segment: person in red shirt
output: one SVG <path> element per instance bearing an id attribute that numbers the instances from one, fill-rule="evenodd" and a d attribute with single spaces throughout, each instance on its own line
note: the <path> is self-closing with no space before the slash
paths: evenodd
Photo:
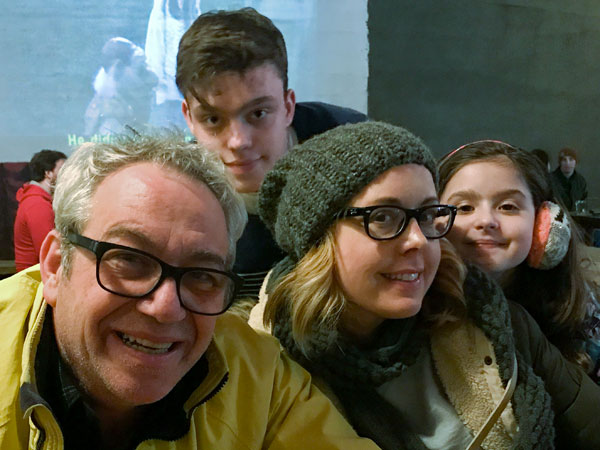
<path id="1" fill-rule="evenodd" d="M 58 172 L 67 158 L 64 153 L 53 150 L 42 150 L 34 155 L 29 164 L 32 180 L 25 184 L 17 191 L 16 198 L 19 203 L 16 215 L 14 229 L 15 270 L 19 271 L 36 264 L 39 262 L 39 253 L 41 245 L 48 232 L 54 228 L 54 213 L 52 209 L 52 191 Z"/>

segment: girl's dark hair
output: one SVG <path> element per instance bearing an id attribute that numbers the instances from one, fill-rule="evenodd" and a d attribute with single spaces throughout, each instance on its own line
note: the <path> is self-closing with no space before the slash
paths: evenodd
<path id="1" fill-rule="evenodd" d="M 518 267 L 509 285 L 503 287 L 506 297 L 523 305 L 534 318 L 548 339 L 557 347 L 566 358 L 588 369 L 590 361 L 584 349 L 585 331 L 585 316 L 589 300 L 583 279 L 578 268 L 578 246 L 582 241 L 578 226 L 571 220 L 572 236 L 568 252 L 562 261 L 555 267 L 549 270 L 532 269 L 525 260 Z M 536 210 L 545 201 L 551 201 L 560 205 L 566 211 L 560 200 L 554 195 L 548 172 L 540 160 L 530 153 L 499 141 L 479 141 L 464 146 L 444 157 L 439 163 L 439 192 L 442 193 L 450 179 L 464 166 L 475 161 L 494 160 L 502 164 L 511 165 L 521 174 L 531 193 Z"/>

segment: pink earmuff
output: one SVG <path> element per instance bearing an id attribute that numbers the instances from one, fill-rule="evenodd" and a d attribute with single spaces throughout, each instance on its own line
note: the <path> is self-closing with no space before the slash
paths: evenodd
<path id="1" fill-rule="evenodd" d="M 537 211 L 534 224 L 532 244 L 527 260 L 528 265 L 533 268 L 545 270 L 553 268 L 560 263 L 568 251 L 571 235 L 571 229 L 567 215 L 563 212 L 559 205 L 552 202 L 546 201 L 540 205 Z"/>

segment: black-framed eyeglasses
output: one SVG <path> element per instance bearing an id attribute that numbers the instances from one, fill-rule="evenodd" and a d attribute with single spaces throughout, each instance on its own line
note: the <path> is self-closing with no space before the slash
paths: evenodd
<path id="1" fill-rule="evenodd" d="M 243 281 L 239 276 L 233 273 L 210 268 L 198 267 L 176 267 L 168 264 L 153 255 L 137 249 L 113 243 L 94 240 L 75 233 L 69 233 L 66 238 L 73 244 L 93 252 L 96 256 L 96 276 L 99 286 L 108 292 L 125 297 L 134 298 L 145 297 L 157 289 L 166 278 L 174 278 L 179 301 L 182 307 L 196 314 L 211 316 L 222 314 L 230 307 L 237 292 L 241 288 Z"/>
<path id="2" fill-rule="evenodd" d="M 405 230 L 407 225 L 412 218 L 416 219 L 422 233 L 427 239 L 438 239 L 443 237 L 451 230 L 458 209 L 451 205 L 429 205 L 414 209 L 405 208 L 394 205 L 379 205 L 364 207 L 349 207 L 338 214 L 337 218 L 362 216 L 366 234 L 374 240 L 388 240 L 397 237 Z"/>

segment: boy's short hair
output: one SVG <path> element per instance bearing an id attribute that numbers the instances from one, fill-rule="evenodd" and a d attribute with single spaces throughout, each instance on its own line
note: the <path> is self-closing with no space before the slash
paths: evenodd
<path id="1" fill-rule="evenodd" d="M 560 163 L 562 159 L 566 157 L 570 157 L 574 159 L 577 163 L 578 159 L 576 150 L 571 148 L 566 147 L 561 149 L 558 155 L 558 162 Z"/>
<path id="2" fill-rule="evenodd" d="M 285 42 L 282 34 L 269 18 L 265 17 L 252 8 L 248 7 L 232 11 L 210 11 L 199 16 L 181 38 L 177 58 L 176 82 L 179 90 L 186 99 L 189 93 L 198 98 L 195 88 L 210 83 L 215 76 L 228 71 L 243 73 L 248 70 L 266 63 L 271 63 L 282 79 L 284 92 L 287 90 L 287 74 L 288 66 Z"/>
<path id="3" fill-rule="evenodd" d="M 44 180 L 46 171 L 51 171 L 55 168 L 57 161 L 68 158 L 64 153 L 55 150 L 44 149 L 34 154 L 29 164 L 29 170 L 32 180 L 38 182 Z"/>

